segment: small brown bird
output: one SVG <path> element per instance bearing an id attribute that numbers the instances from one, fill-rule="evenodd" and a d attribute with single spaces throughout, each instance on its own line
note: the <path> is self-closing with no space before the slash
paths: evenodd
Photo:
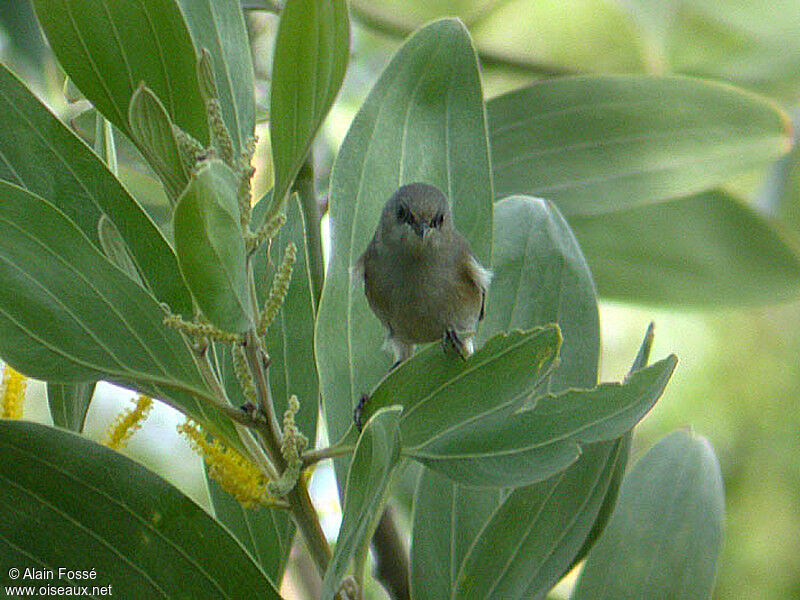
<path id="1" fill-rule="evenodd" d="M 473 352 L 473 337 L 479 320 L 483 319 L 486 293 L 493 273 L 480 265 L 466 240 L 455 228 L 447 198 L 437 187 L 423 183 L 412 183 L 399 188 L 386 203 L 373 239 L 354 267 L 357 277 L 363 278 L 366 297 L 372 310 L 388 330 L 387 346 L 394 354 L 396 365 L 410 357 L 416 344 L 440 340 L 445 348 L 452 347 L 465 359 Z"/>

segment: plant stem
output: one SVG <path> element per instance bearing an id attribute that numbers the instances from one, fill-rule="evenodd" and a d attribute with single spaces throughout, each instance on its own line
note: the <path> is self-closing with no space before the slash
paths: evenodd
<path id="1" fill-rule="evenodd" d="M 310 151 L 300 169 L 293 185 L 293 190 L 298 193 L 304 218 L 304 227 L 306 242 L 308 267 L 312 292 L 314 310 L 315 314 L 318 307 L 324 280 L 324 265 L 321 240 L 320 215 L 317 203 L 314 174 L 313 151 Z"/>
<path id="2" fill-rule="evenodd" d="M 259 408 L 266 419 L 266 428 L 258 431 L 260 439 L 274 465 L 282 472 L 286 469 L 286 462 L 281 451 L 281 442 L 282 434 L 275 413 L 267 375 L 267 358 L 254 329 L 246 333 L 244 349 L 246 358 L 254 379 Z M 309 495 L 305 482 L 300 478 L 295 486 L 286 497 L 295 521 L 303 535 L 310 554 L 314 560 L 321 575 L 326 571 L 331 555 L 328 545 Z"/>
<path id="3" fill-rule="evenodd" d="M 326 459 L 342 456 L 353 452 L 355 446 L 344 445 L 342 446 L 331 446 L 326 448 L 310 450 L 303 453 L 302 457 L 303 461 L 303 467 L 305 468 Z"/>

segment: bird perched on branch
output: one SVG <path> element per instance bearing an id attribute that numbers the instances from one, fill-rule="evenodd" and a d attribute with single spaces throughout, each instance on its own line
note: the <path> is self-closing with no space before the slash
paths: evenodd
<path id="1" fill-rule="evenodd" d="M 353 269 L 363 279 L 365 294 L 371 308 L 388 331 L 387 346 L 394 354 L 395 366 L 412 355 L 416 344 L 440 340 L 445 348 L 451 347 L 465 360 L 473 351 L 473 335 L 484 314 L 485 298 L 492 274 L 478 262 L 467 241 L 456 229 L 447 199 L 438 188 L 424 183 L 413 183 L 400 187 L 387 201 L 373 238 Z"/>

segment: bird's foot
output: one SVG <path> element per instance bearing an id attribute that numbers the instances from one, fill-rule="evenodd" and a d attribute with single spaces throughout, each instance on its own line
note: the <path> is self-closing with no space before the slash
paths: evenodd
<path id="1" fill-rule="evenodd" d="M 353 412 L 353 420 L 358 432 L 361 432 L 363 424 L 362 421 L 362 414 L 367 402 L 369 399 L 369 394 L 362 394 L 360 399 Z"/>

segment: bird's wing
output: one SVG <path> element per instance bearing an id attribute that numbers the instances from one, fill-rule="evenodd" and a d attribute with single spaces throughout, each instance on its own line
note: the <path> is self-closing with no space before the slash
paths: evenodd
<path id="1" fill-rule="evenodd" d="M 482 266 L 474 256 L 470 256 L 467 266 L 467 271 L 470 277 L 481 291 L 481 306 L 478 319 L 483 321 L 485 310 L 485 297 L 493 275 L 492 271 Z"/>

